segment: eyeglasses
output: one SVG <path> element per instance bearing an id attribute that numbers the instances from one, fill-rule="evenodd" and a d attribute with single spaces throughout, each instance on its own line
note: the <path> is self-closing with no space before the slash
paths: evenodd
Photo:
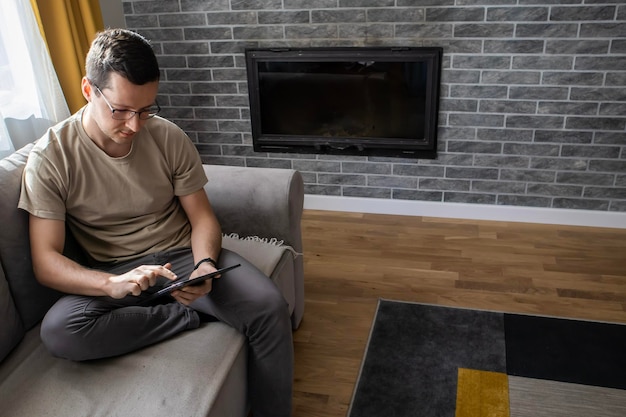
<path id="1" fill-rule="evenodd" d="M 92 83 L 92 84 L 97 90 L 109 108 L 110 109 L 112 118 L 118 120 L 131 120 L 136 114 L 142 120 L 146 120 L 151 118 L 157 115 L 161 110 L 160 106 L 156 103 L 148 109 L 140 111 L 124 110 L 117 109 L 113 108 L 100 89 L 97 85 Z"/>

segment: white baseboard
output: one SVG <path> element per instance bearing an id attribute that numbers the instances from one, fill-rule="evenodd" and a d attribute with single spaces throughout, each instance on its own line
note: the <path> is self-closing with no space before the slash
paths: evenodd
<path id="1" fill-rule="evenodd" d="M 542 208 L 511 206 L 432 202 L 400 200 L 312 195 L 306 194 L 304 201 L 304 209 L 400 215 L 483 220 L 519 222 L 566 225 L 617 228 L 626 229 L 626 213 L 620 212 L 610 212 L 583 210 Z"/>

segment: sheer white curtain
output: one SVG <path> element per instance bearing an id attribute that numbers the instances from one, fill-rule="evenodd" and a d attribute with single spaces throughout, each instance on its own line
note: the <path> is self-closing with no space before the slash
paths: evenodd
<path id="1" fill-rule="evenodd" d="M 48 127 L 65 118 L 70 114 L 44 41 L 40 32 L 29 0 L 1 0 L 0 5 L 0 159 L 8 155 L 15 150 L 40 137 Z"/>

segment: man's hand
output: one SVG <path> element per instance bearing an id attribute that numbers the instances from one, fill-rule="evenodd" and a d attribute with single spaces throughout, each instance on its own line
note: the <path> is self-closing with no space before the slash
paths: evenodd
<path id="1" fill-rule="evenodd" d="M 172 292 L 171 296 L 184 305 L 188 305 L 200 297 L 209 293 L 212 288 L 212 280 L 221 277 L 218 275 L 212 279 L 205 280 L 202 284 L 196 285 L 189 285 L 178 290 Z M 192 273 L 189 279 L 191 279 L 214 272 L 217 269 L 211 264 L 207 262 L 201 264 L 199 268 Z"/>
<path id="2" fill-rule="evenodd" d="M 110 277 L 104 289 L 110 297 L 117 299 L 130 295 L 138 296 L 143 291 L 155 285 L 157 277 L 161 276 L 173 281 L 178 277 L 170 270 L 172 264 L 168 263 L 164 265 L 142 265 L 124 274 Z"/>

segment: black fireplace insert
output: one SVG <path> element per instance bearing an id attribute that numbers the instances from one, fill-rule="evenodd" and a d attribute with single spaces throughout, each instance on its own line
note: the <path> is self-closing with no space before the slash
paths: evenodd
<path id="1" fill-rule="evenodd" d="M 283 152 L 426 158 L 436 158 L 437 127 L 442 47 L 351 47 L 346 48 L 265 49 L 246 49 L 246 59 L 254 150 L 261 152 Z"/>

